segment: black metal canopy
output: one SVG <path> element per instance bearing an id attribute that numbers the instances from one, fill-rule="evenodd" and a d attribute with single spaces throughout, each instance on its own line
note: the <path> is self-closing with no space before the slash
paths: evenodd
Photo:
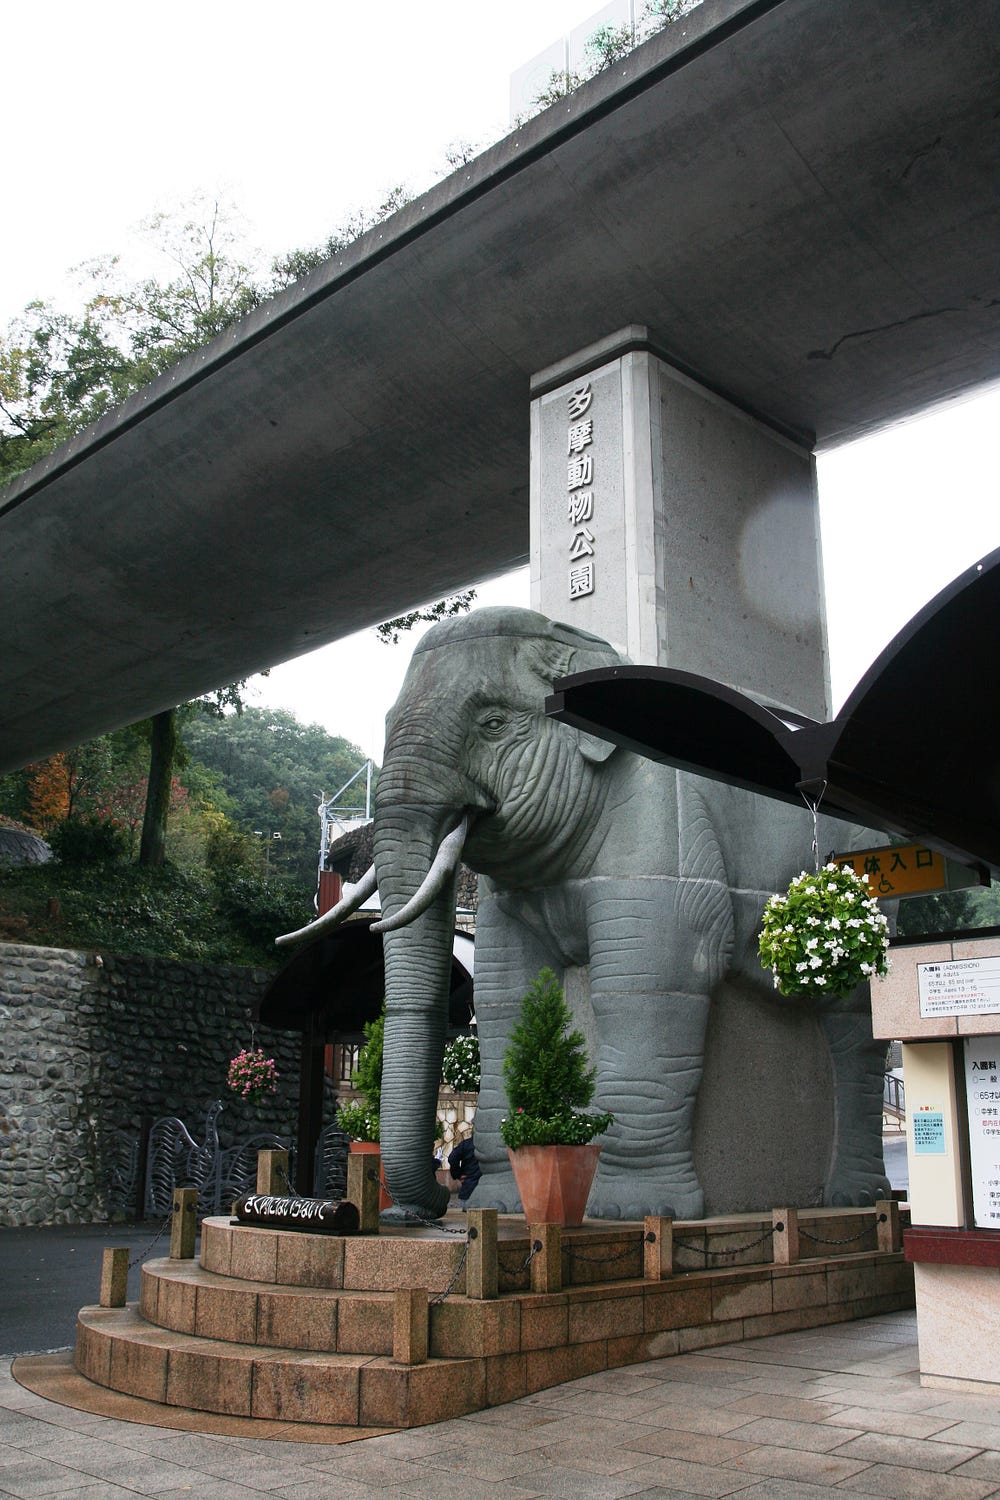
<path id="1" fill-rule="evenodd" d="M 824 725 L 792 714 L 779 717 L 750 698 L 705 677 L 655 666 L 622 666 L 580 673 L 557 681 L 545 706 L 551 716 L 662 762 L 789 802 L 821 794 L 823 811 L 916 836 L 959 860 L 981 861 L 1000 876 L 1000 699 L 997 664 L 997 622 L 1000 617 L 1000 548 L 959 576 L 911 620 L 875 661 L 834 720 Z"/>
<path id="2" fill-rule="evenodd" d="M 260 1023 L 278 1030 L 295 1031 L 323 1040 L 361 1038 L 363 1026 L 379 1017 L 385 992 L 382 936 L 370 930 L 379 912 L 349 921 L 300 948 L 274 978 L 260 1001 L 258 1016 Z M 473 1017 L 472 976 L 457 958 L 452 960 L 449 1006 L 449 1032 L 465 1031 Z"/>

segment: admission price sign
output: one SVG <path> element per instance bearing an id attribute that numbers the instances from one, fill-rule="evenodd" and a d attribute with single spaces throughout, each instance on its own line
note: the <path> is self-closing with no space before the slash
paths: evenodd
<path id="1" fill-rule="evenodd" d="M 1000 1229 L 1000 1065 L 1000 1035 L 966 1038 L 965 1043 L 965 1063 L 970 1143 L 970 1160 L 973 1196 L 973 1218 L 977 1227 Z"/>
<path id="2" fill-rule="evenodd" d="M 918 964 L 919 1013 L 922 1018 L 1000 1012 L 1000 957 L 983 957 L 939 963 Z"/>

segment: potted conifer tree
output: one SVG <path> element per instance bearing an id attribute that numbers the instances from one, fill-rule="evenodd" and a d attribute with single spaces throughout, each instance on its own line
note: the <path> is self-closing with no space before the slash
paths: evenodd
<path id="1" fill-rule="evenodd" d="M 587 1112 L 595 1087 L 595 1068 L 589 1066 L 582 1033 L 570 1029 L 572 1019 L 555 974 L 543 968 L 522 1001 L 521 1012 L 504 1057 L 503 1076 L 510 1108 L 500 1127 L 528 1223 L 581 1224 L 601 1145 L 593 1140 L 613 1124 L 612 1114 Z"/>

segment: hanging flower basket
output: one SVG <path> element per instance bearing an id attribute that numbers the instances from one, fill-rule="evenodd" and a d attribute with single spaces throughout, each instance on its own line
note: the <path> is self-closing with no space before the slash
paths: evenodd
<path id="1" fill-rule="evenodd" d="M 867 878 L 831 863 L 814 874 L 804 872 L 790 883 L 787 894 L 771 896 L 765 909 L 758 950 L 762 964 L 773 971 L 775 988 L 785 997 L 820 992 L 846 996 L 862 981 L 888 972 L 888 921 L 868 889 Z"/>
<path id="2" fill-rule="evenodd" d="M 267 1057 L 261 1048 L 242 1049 L 230 1062 L 227 1077 L 228 1088 L 244 1099 L 258 1106 L 277 1091 L 278 1073 L 274 1059 Z"/>

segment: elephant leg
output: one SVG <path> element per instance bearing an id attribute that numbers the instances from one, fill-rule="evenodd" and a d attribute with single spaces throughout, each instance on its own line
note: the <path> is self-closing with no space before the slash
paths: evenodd
<path id="1" fill-rule="evenodd" d="M 590 907 L 591 994 L 598 1037 L 596 1106 L 614 1112 L 616 1122 L 602 1141 L 601 1158 L 587 1212 L 596 1217 L 635 1219 L 654 1213 L 685 1219 L 702 1217 L 705 1202 L 693 1161 L 693 1117 L 703 1070 L 705 1038 L 710 1004 L 708 990 L 698 987 L 708 976 L 685 913 L 680 881 L 664 880 L 629 883 L 603 882 Z"/>
<path id="2" fill-rule="evenodd" d="M 481 1079 L 474 1131 L 476 1153 L 483 1176 L 468 1201 L 471 1208 L 495 1207 L 502 1212 L 517 1212 L 521 1207 L 506 1148 L 500 1137 L 500 1123 L 508 1108 L 502 1075 L 502 1064 L 510 1033 L 518 1018 L 522 998 L 541 969 L 548 966 L 561 976 L 561 964 L 543 941 L 518 920 L 505 914 L 492 894 L 483 900 L 482 882 L 476 934 L 474 993 L 481 1062 Z"/>
<path id="3" fill-rule="evenodd" d="M 862 986 L 846 1001 L 831 1001 L 821 1009 L 819 1020 L 829 1049 L 834 1081 L 834 1143 L 829 1174 L 823 1190 L 823 1204 L 833 1206 L 869 1206 L 892 1193 L 885 1171 L 882 1142 L 882 1111 L 886 1043 L 873 1039 L 867 986 Z"/>

